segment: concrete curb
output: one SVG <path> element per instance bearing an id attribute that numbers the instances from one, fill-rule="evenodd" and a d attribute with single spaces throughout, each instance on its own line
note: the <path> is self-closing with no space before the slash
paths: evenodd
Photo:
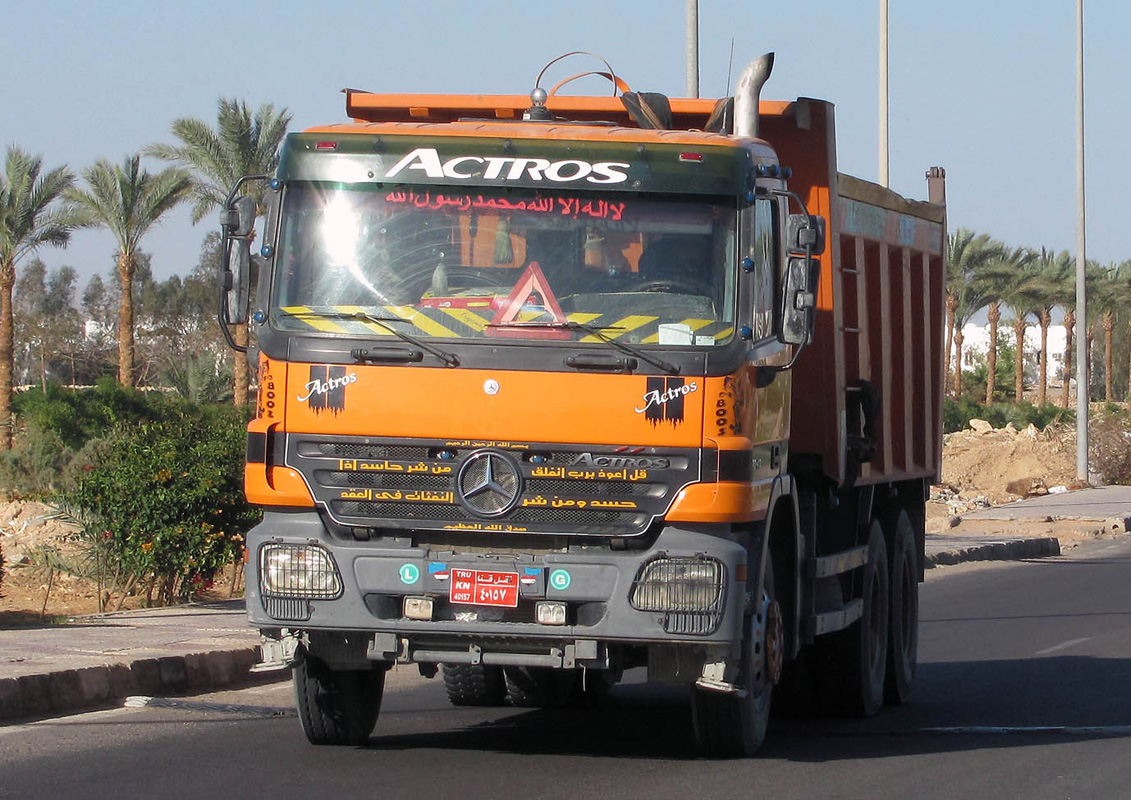
<path id="1" fill-rule="evenodd" d="M 254 673 L 250 671 L 257 658 L 256 647 L 136 660 L 128 664 L 118 664 L 29 675 L 0 680 L 0 725 L 16 722 L 119 706 L 130 695 L 175 695 L 198 694 L 277 681 L 281 673 Z"/>
<path id="2" fill-rule="evenodd" d="M 1060 540 L 1055 537 L 1043 537 L 994 543 L 927 554 L 925 560 L 925 567 L 929 569 L 941 566 L 977 561 L 988 561 L 993 560 L 1002 561 L 1057 556 L 1061 554 Z"/>

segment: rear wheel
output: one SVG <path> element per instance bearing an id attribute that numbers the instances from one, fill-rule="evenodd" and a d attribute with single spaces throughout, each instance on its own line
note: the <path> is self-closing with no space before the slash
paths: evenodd
<path id="1" fill-rule="evenodd" d="M 862 595 L 863 606 L 861 618 L 847 629 L 829 636 L 822 644 L 824 659 L 821 689 L 825 705 L 853 716 L 872 716 L 883 706 L 888 649 L 889 605 L 889 577 L 886 548 L 882 529 L 878 521 L 873 520 L 869 528 L 868 561 L 862 568 L 863 578 Z"/>
<path id="2" fill-rule="evenodd" d="M 736 692 L 729 693 L 706 689 L 696 686 L 692 688 L 691 705 L 694 734 L 701 750 L 710 757 L 747 757 L 753 755 L 764 742 L 770 716 L 773 687 L 779 678 L 784 656 L 784 629 L 779 606 L 775 600 L 774 579 L 772 566 L 767 556 L 763 576 L 764 587 L 760 604 L 747 620 Z"/>
<path id="3" fill-rule="evenodd" d="M 890 534 L 891 541 L 890 626 L 889 630 L 887 671 L 884 695 L 885 701 L 890 704 L 903 704 L 909 699 L 917 668 L 917 648 L 919 619 L 918 598 L 919 582 L 918 553 L 912 524 L 907 512 L 901 511 Z"/>
<path id="4" fill-rule="evenodd" d="M 579 670 L 561 670 L 545 667 L 504 667 L 503 672 L 505 680 L 507 698 L 511 704 L 517 707 L 546 708 L 558 708 L 568 705 L 576 699 L 579 691 Z"/>
<path id="5" fill-rule="evenodd" d="M 501 667 L 478 664 L 442 664 L 443 679 L 449 700 L 454 706 L 500 706 L 505 702 L 507 691 Z"/>
<path id="6" fill-rule="evenodd" d="M 382 667 L 359 670 L 332 670 L 323 662 L 312 657 L 305 657 L 293 668 L 292 675 L 298 713 L 304 732 L 311 743 L 317 745 L 364 745 L 375 727 L 383 694 L 385 671 Z"/>

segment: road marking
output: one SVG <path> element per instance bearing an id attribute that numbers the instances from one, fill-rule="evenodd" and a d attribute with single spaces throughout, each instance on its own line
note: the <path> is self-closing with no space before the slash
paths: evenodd
<path id="1" fill-rule="evenodd" d="M 140 708 L 145 707 L 195 711 L 228 713 L 259 717 L 290 717 L 297 716 L 297 711 L 293 708 L 283 707 L 212 703 L 143 696 L 129 696 L 123 705 L 127 708 Z"/>
<path id="2" fill-rule="evenodd" d="M 1080 736 L 1131 736 L 1131 725 L 1111 725 L 1109 726 L 960 726 L 925 728 L 917 729 L 916 733 L 931 734 L 991 735 L 1010 734 L 1054 734 Z"/>
<path id="3" fill-rule="evenodd" d="M 1050 654 L 1062 650 L 1070 648 L 1074 646 L 1091 640 L 1094 637 L 1084 637 L 1066 641 L 1048 648 L 1036 652 L 1035 655 L 1040 656 Z"/>

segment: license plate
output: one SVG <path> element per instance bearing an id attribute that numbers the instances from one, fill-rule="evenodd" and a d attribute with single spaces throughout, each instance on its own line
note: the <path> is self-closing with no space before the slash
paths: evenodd
<path id="1" fill-rule="evenodd" d="M 450 590 L 449 598 L 451 603 L 469 604 L 486 606 L 517 607 L 519 596 L 519 574 L 515 573 L 453 568 L 450 572 Z"/>

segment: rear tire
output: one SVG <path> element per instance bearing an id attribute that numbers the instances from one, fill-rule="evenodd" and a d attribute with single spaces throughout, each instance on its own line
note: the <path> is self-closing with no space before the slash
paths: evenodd
<path id="1" fill-rule="evenodd" d="M 847 715 L 865 717 L 873 715 L 883 706 L 888 650 L 889 606 L 889 575 L 886 548 L 882 529 L 878 521 L 873 520 L 869 528 L 868 561 L 862 568 L 863 582 L 861 593 L 863 608 L 861 618 L 847 629 L 828 636 L 820 645 L 824 658 L 821 687 L 824 706 L 836 709 Z"/>
<path id="2" fill-rule="evenodd" d="M 906 511 L 901 511 L 890 534 L 892 544 L 890 594 L 890 614 L 887 670 L 884 698 L 888 704 L 898 705 L 906 703 L 910 696 L 917 668 L 917 648 L 919 624 L 919 581 L 918 554 L 913 527 Z"/>
<path id="3" fill-rule="evenodd" d="M 366 743 L 376 724 L 383 695 L 385 671 L 382 667 L 360 670 L 333 670 L 320 660 L 307 655 L 291 670 L 298 714 L 304 731 L 310 743 L 317 745 L 339 745 L 360 746 Z"/>
<path id="4" fill-rule="evenodd" d="M 577 698 L 580 687 L 579 670 L 562 670 L 545 667 L 503 667 L 507 698 L 513 706 L 533 708 L 559 708 L 569 705 Z"/>
<path id="5" fill-rule="evenodd" d="M 762 602 L 747 621 L 739 673 L 738 687 L 744 691 L 744 696 L 692 686 L 691 707 L 694 733 L 701 751 L 709 757 L 730 758 L 748 757 L 754 755 L 764 742 L 770 717 L 774 683 L 779 679 L 784 645 L 784 631 L 779 608 L 775 600 L 774 577 L 771 561 L 767 553 L 763 575 Z"/>
<path id="6" fill-rule="evenodd" d="M 449 700 L 454 706 L 500 706 L 505 703 L 507 691 L 502 668 L 497 666 L 462 664 L 442 664 L 443 679 Z"/>

